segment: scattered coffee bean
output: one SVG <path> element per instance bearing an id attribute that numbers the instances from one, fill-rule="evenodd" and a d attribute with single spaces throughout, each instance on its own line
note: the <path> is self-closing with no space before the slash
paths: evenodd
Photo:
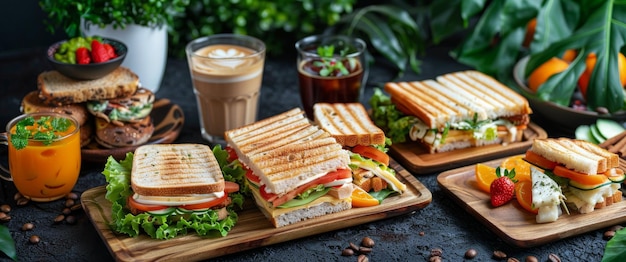
<path id="1" fill-rule="evenodd" d="M 69 207 L 68 208 L 74 205 L 75 205 L 75 200 L 71 199 L 66 199 L 65 203 L 65 207 Z"/>
<path id="2" fill-rule="evenodd" d="M 54 223 L 57 224 L 63 222 L 65 220 L 65 216 L 62 214 L 58 215 L 56 218 L 55 216 Z"/>
<path id="3" fill-rule="evenodd" d="M 471 249 L 468 249 L 465 253 L 464 257 L 468 259 L 472 259 L 477 256 L 477 251 L 475 249 L 469 248 Z"/>
<path id="4" fill-rule="evenodd" d="M 360 254 L 368 254 L 372 252 L 372 248 L 361 246 L 363 247 L 359 247 L 359 250 L 358 250 Z"/>
<path id="5" fill-rule="evenodd" d="M 71 212 L 72 211 L 82 210 L 80 209 L 82 209 L 82 205 L 81 204 L 77 204 L 70 207 Z"/>
<path id="6" fill-rule="evenodd" d="M 507 258 L 506 252 L 505 254 L 503 251 L 497 250 L 493 252 L 493 258 L 494 258 L 498 260 L 502 260 L 506 258 Z"/>
<path id="7" fill-rule="evenodd" d="M 534 256 L 527 256 L 525 260 L 525 262 L 538 262 L 538 259 Z"/>
<path id="8" fill-rule="evenodd" d="M 615 231 L 618 231 L 624 228 L 623 226 L 619 225 L 615 225 L 611 227 L 607 230 Z"/>
<path id="9" fill-rule="evenodd" d="M 351 241 L 349 244 L 349 248 L 353 249 L 354 251 L 358 251 L 359 249 L 359 247 L 353 243 Z"/>
<path id="10" fill-rule="evenodd" d="M 431 250 L 430 256 L 432 257 L 437 256 L 441 257 L 443 253 L 442 249 L 438 248 L 433 248 L 435 249 L 431 249 Z"/>
<path id="11" fill-rule="evenodd" d="M 424 231 L 420 231 L 419 234 L 420 236 L 424 236 L 425 234 L 425 232 Z"/>
<path id="12" fill-rule="evenodd" d="M 11 206 L 6 204 L 4 204 L 0 206 L 0 211 L 5 213 L 9 213 L 11 210 Z"/>
<path id="13" fill-rule="evenodd" d="M 70 215 L 65 218 L 66 223 L 70 224 L 71 225 L 76 224 L 77 220 L 75 216 L 71 215 Z"/>
<path id="14" fill-rule="evenodd" d="M 78 194 L 74 193 L 75 192 L 71 192 L 67 194 L 66 199 L 68 199 L 77 200 L 78 198 Z"/>
<path id="15" fill-rule="evenodd" d="M 67 215 L 71 214 L 72 210 L 71 209 L 66 207 L 66 208 L 63 209 L 62 212 L 63 215 Z"/>
<path id="16" fill-rule="evenodd" d="M 520 262 L 517 258 L 512 257 L 510 258 L 509 259 L 508 257 L 507 262 Z"/>
<path id="17" fill-rule="evenodd" d="M 0 222 L 6 222 L 10 221 L 11 217 L 7 214 L 3 212 L 0 212 Z"/>
<path id="18" fill-rule="evenodd" d="M 374 240 L 369 237 L 364 237 L 362 240 L 361 245 L 365 247 L 371 248 L 374 247 L 375 243 Z"/>
<path id="19" fill-rule="evenodd" d="M 429 258 L 429 262 L 441 262 L 442 260 L 441 256 L 432 256 Z"/>
<path id="20" fill-rule="evenodd" d="M 357 261 L 358 262 L 368 262 L 369 260 L 367 256 L 363 254 L 362 254 L 358 256 Z"/>
<path id="21" fill-rule="evenodd" d="M 32 235 L 29 239 L 29 242 L 32 244 L 36 244 L 40 242 L 40 237 L 36 235 Z"/>
<path id="22" fill-rule="evenodd" d="M 616 232 L 611 230 L 607 230 L 609 231 L 605 231 L 603 235 L 603 239 L 605 240 L 609 240 L 613 237 L 614 237 Z"/>
<path id="23" fill-rule="evenodd" d="M 553 253 L 550 253 L 548 257 L 548 261 L 553 262 L 561 262 L 561 260 L 558 255 L 557 255 Z"/>
<path id="24" fill-rule="evenodd" d="M 16 204 L 19 206 L 23 206 L 28 204 L 29 203 L 29 199 L 28 199 L 24 197 L 21 197 L 16 200 Z"/>
<path id="25" fill-rule="evenodd" d="M 342 250 L 342 254 L 340 255 L 345 256 L 352 256 L 356 253 L 355 252 L 353 249 L 349 248 L 344 248 L 346 249 Z"/>
<path id="26" fill-rule="evenodd" d="M 22 194 L 18 192 L 19 193 L 14 194 L 14 200 L 18 200 L 18 199 L 23 197 L 23 195 Z"/>
<path id="27" fill-rule="evenodd" d="M 22 231 L 28 231 L 33 229 L 34 228 L 34 224 L 30 223 L 25 223 L 21 228 Z"/>

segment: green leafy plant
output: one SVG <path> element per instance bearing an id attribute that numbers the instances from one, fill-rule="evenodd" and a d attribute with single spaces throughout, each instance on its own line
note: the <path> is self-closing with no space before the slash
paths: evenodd
<path id="1" fill-rule="evenodd" d="M 28 144 L 28 139 L 32 139 L 40 141 L 45 145 L 52 144 L 53 140 L 59 137 L 58 132 L 66 132 L 72 124 L 72 121 L 66 118 L 43 116 L 36 120 L 31 116 L 29 116 L 19 121 L 15 127 L 15 133 L 12 133 L 10 137 L 11 143 L 17 150 L 25 148 Z"/>
<path id="2" fill-rule="evenodd" d="M 621 229 L 616 231 L 616 233 L 607 243 L 603 255 L 602 262 L 616 262 L 623 261 L 626 257 L 626 229 Z"/>
<path id="3" fill-rule="evenodd" d="M 356 67 L 357 61 L 353 58 L 344 58 L 348 54 L 346 49 L 341 50 L 339 56 L 335 57 L 335 45 L 329 45 L 327 46 L 320 46 L 317 48 L 317 52 L 321 59 L 313 63 L 314 66 L 320 68 L 319 75 L 324 77 L 333 76 L 349 75 L 351 70 Z M 350 70 L 345 66 L 344 62 L 347 62 L 348 66 Z"/>
<path id="4" fill-rule="evenodd" d="M 0 251 L 1 251 L 10 258 L 15 261 L 17 261 L 17 257 L 14 240 L 12 238 L 9 230 L 6 226 L 2 225 L 0 225 Z"/>
<path id="5" fill-rule="evenodd" d="M 113 25 L 114 28 L 123 28 L 127 25 L 131 24 L 135 24 L 143 26 L 155 26 L 172 25 L 175 17 L 183 12 L 190 0 L 152 0 L 148 1 L 140 0 L 82 0 L 78 1 L 74 0 L 40 0 L 39 4 L 43 11 L 49 15 L 47 20 L 48 30 L 52 32 L 59 28 L 63 29 L 69 37 L 79 36 L 81 18 L 90 24 L 102 27 L 106 25 Z"/>

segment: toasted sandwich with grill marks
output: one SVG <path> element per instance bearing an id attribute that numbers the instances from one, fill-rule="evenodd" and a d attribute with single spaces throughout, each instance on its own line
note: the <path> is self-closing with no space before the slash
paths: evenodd
<path id="1" fill-rule="evenodd" d="M 443 152 L 463 148 L 494 144 L 505 144 L 520 141 L 524 130 L 529 122 L 529 116 L 532 112 L 526 99 L 522 96 L 491 77 L 477 71 L 461 71 L 440 76 L 433 80 L 428 80 L 409 82 L 390 82 L 385 85 L 385 91 L 389 93 L 392 101 L 400 111 L 407 115 L 415 116 L 415 121 L 408 135 L 413 141 L 417 141 L 426 147 L 430 153 Z"/>
<path id="2" fill-rule="evenodd" d="M 299 107 L 274 116 L 236 129 L 225 131 L 225 138 L 229 147 L 233 148 L 241 162 L 251 171 L 247 176 L 247 181 L 258 206 L 275 227 L 285 226 L 317 217 L 350 209 L 351 205 L 352 180 L 349 167 L 350 160 L 349 153 L 326 132 L 311 124 Z"/>

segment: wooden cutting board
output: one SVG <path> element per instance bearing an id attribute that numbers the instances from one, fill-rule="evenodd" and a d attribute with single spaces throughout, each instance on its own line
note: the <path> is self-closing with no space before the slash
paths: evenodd
<path id="1" fill-rule="evenodd" d="M 392 159 L 391 167 L 395 169 L 400 180 L 407 185 L 407 190 L 404 194 L 388 198 L 379 206 L 363 208 L 357 208 L 309 220 L 285 227 L 275 228 L 254 204 L 252 199 L 246 199 L 244 210 L 238 212 L 239 218 L 238 222 L 228 235 L 224 237 L 202 237 L 192 234 L 167 240 L 156 240 L 144 235 L 133 238 L 113 232 L 109 226 L 111 218 L 111 203 L 104 198 L 106 191 L 105 186 L 96 187 L 85 191 L 81 196 L 83 208 L 115 259 L 119 261 L 194 261 L 212 258 L 250 249 L 274 244 L 325 232 L 336 230 L 409 213 L 426 207 L 432 200 L 432 193 L 411 174 Z"/>
<path id="2" fill-rule="evenodd" d="M 444 172 L 437 177 L 438 183 L 443 191 L 447 193 L 464 209 L 479 220 L 502 239 L 510 244 L 521 247 L 532 247 L 572 236 L 626 222 L 626 200 L 622 201 L 586 214 L 582 214 L 571 210 L 569 215 L 565 213 L 560 216 L 556 222 L 541 224 L 536 223 L 535 215 L 526 211 L 515 201 L 499 207 L 493 208 L 490 203 L 490 196 L 477 188 L 475 176 L 475 164 Z M 484 163 L 496 168 L 505 158 L 490 161 Z M 624 167 L 625 161 L 621 160 L 620 167 Z"/>
<path id="3" fill-rule="evenodd" d="M 492 145 L 462 149 L 439 153 L 431 154 L 422 147 L 417 142 L 410 142 L 394 144 L 390 147 L 390 154 L 412 173 L 417 174 L 427 174 L 451 169 L 504 156 L 519 154 L 525 152 L 532 144 L 532 140 L 536 138 L 546 138 L 547 134 L 544 129 L 531 122 L 523 134 L 522 141 L 513 143 L 506 145 Z"/>

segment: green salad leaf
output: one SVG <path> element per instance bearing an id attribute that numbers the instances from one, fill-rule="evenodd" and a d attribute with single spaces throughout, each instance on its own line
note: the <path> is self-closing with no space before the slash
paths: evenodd
<path id="1" fill-rule="evenodd" d="M 9 229 L 5 226 L 4 225 L 0 225 L 0 251 L 1 251 L 10 258 L 15 261 L 17 261 L 17 256 L 15 247 L 15 243 L 11 236 Z"/>
<path id="2" fill-rule="evenodd" d="M 602 262 L 618 262 L 626 260 L 626 229 L 621 229 L 615 232 L 617 233 L 607 242 L 602 260 Z"/>
<path id="3" fill-rule="evenodd" d="M 408 116 L 399 111 L 388 96 L 380 89 L 376 88 L 369 102 L 372 108 L 372 119 L 376 125 L 385 131 L 386 136 L 390 139 L 392 143 L 401 143 L 407 141 L 407 136 L 410 130 L 410 129 L 417 120 L 417 118 L 413 116 Z"/>

